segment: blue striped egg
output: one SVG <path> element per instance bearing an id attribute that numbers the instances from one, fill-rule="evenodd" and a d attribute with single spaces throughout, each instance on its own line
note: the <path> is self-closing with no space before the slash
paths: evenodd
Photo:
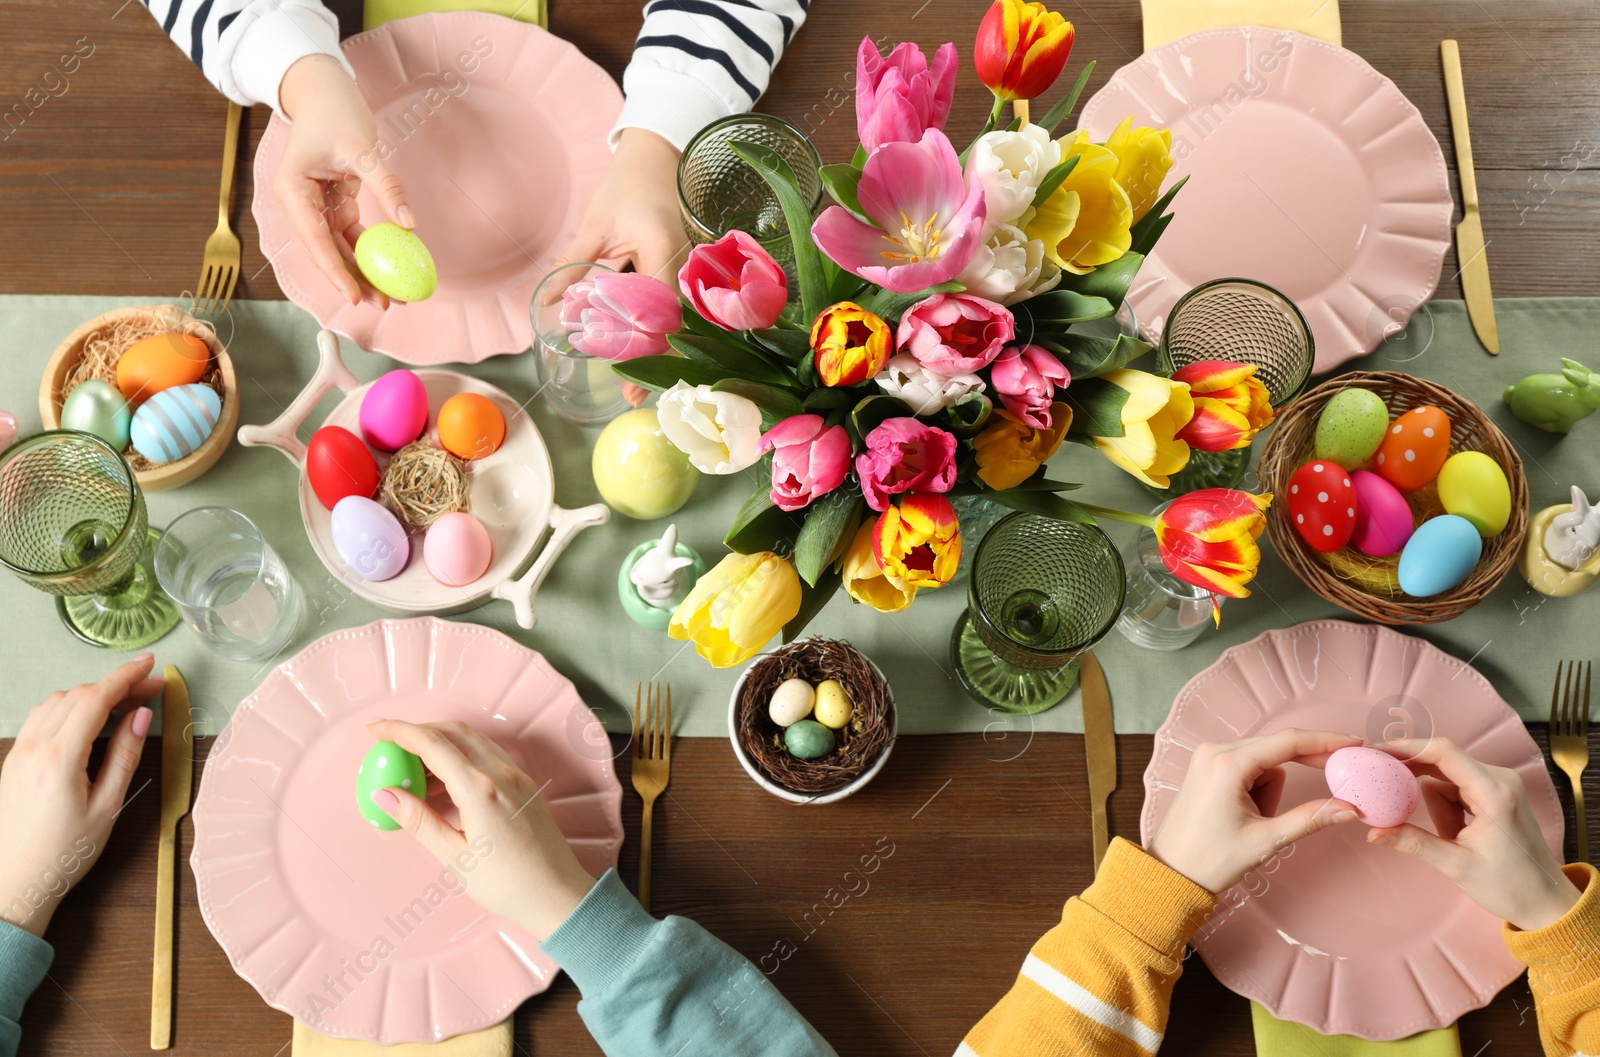
<path id="1" fill-rule="evenodd" d="M 215 390 L 206 385 L 197 383 L 174 387 L 158 392 L 142 404 L 134 415 L 130 431 L 133 448 L 153 462 L 162 463 L 177 460 L 192 453 L 213 431 L 220 417 L 221 401 Z"/>

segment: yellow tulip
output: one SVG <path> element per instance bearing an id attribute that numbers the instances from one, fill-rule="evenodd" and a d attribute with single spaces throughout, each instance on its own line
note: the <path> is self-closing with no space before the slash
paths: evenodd
<path id="1" fill-rule="evenodd" d="M 1052 405 L 1050 415 L 1051 427 L 1044 429 L 1036 428 L 1004 408 L 994 408 L 988 427 L 973 440 L 978 479 L 994 490 L 1011 489 L 1026 480 L 1057 451 L 1073 420 L 1072 408 L 1065 403 L 1057 402 Z"/>
<path id="2" fill-rule="evenodd" d="M 1060 139 L 1062 161 L 1076 155 L 1080 159 L 1064 181 L 1039 208 L 1023 228 L 1027 237 L 1042 240 L 1046 257 L 1065 270 L 1081 274 L 1120 258 L 1132 245 L 1130 230 L 1135 217 L 1128 192 L 1116 180 L 1119 162 L 1117 155 L 1103 146 L 1090 142 L 1086 133 L 1080 130 L 1071 138 Z"/>
<path id="3" fill-rule="evenodd" d="M 1132 209 L 1132 219 L 1135 224 L 1145 216 L 1160 196 L 1161 186 L 1174 161 L 1170 153 L 1171 130 L 1146 127 L 1133 128 L 1131 116 L 1122 121 L 1104 145 L 1118 158 L 1115 179 L 1129 197 Z"/>
<path id="4" fill-rule="evenodd" d="M 1190 459 L 1190 446 L 1176 436 L 1193 418 L 1194 404 L 1187 384 L 1140 371 L 1125 368 L 1108 372 L 1099 380 L 1125 390 L 1128 395 L 1119 412 L 1124 432 L 1122 437 L 1092 437 L 1094 444 L 1113 463 L 1147 484 L 1163 488 L 1170 485 L 1169 475 L 1182 469 Z"/>
<path id="5" fill-rule="evenodd" d="M 801 610 L 801 584 L 793 565 L 770 551 L 753 554 L 731 553 L 700 579 L 672 615 L 668 630 L 670 638 L 693 641 L 699 655 L 718 668 L 734 666 L 751 658 Z"/>
<path id="6" fill-rule="evenodd" d="M 885 572 L 874 554 L 874 538 L 875 522 L 869 520 L 859 528 L 842 562 L 843 588 L 851 598 L 881 612 L 891 613 L 900 612 L 909 606 L 916 597 L 917 589 L 904 581 Z"/>

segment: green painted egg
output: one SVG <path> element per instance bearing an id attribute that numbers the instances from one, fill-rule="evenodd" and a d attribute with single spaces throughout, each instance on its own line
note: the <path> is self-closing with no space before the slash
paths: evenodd
<path id="1" fill-rule="evenodd" d="M 415 233 L 387 221 L 367 227 L 356 240 L 354 255 L 359 269 L 372 286 L 393 299 L 404 302 L 419 302 L 434 294 L 437 284 L 437 274 L 434 262 L 426 246 Z"/>
<path id="2" fill-rule="evenodd" d="M 1388 410 L 1382 398 L 1369 390 L 1361 388 L 1348 388 L 1334 395 L 1324 406 L 1316 426 L 1314 444 L 1316 458 L 1334 462 L 1346 471 L 1355 469 L 1372 457 L 1382 442 L 1389 422 Z"/>
<path id="3" fill-rule="evenodd" d="M 88 432 L 101 438 L 120 453 L 129 446 L 132 414 L 121 393 L 114 387 L 102 381 L 90 380 L 78 384 L 66 397 L 60 412 L 61 428 Z"/>
<path id="4" fill-rule="evenodd" d="M 823 757 L 835 749 L 835 736 L 833 731 L 815 720 L 803 719 L 786 728 L 784 732 L 784 744 L 788 752 L 796 758 L 809 760 Z"/>
<path id="5" fill-rule="evenodd" d="M 1446 511 L 1470 522 L 1483 538 L 1493 537 L 1503 531 L 1510 519 L 1512 504 L 1509 482 L 1499 464 L 1489 456 L 1479 451 L 1462 451 L 1448 458 L 1437 476 L 1437 487 L 1440 500 Z"/>
<path id="6" fill-rule="evenodd" d="M 376 789 L 396 787 L 404 789 L 420 797 L 426 797 L 424 768 L 420 758 L 392 742 L 380 741 L 373 745 L 364 758 L 359 768 L 356 790 L 358 807 L 363 818 L 376 828 L 384 830 L 396 830 L 401 827 L 371 800 L 370 794 Z"/>

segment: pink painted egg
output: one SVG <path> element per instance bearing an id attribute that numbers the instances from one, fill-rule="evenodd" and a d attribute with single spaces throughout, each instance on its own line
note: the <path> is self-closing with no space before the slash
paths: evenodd
<path id="1" fill-rule="evenodd" d="M 429 411 L 426 389 L 420 377 L 409 370 L 397 369 L 382 376 L 371 384 L 362 400 L 358 415 L 361 433 L 367 443 L 380 450 L 393 452 L 416 440 L 426 428 Z"/>
<path id="2" fill-rule="evenodd" d="M 424 541 L 424 565 L 434 579 L 447 586 L 464 586 L 478 580 L 491 564 L 493 556 L 492 541 L 484 524 L 470 514 L 462 512 L 451 512 L 440 516 L 428 529 Z"/>
<path id="3" fill-rule="evenodd" d="M 1404 764 L 1388 753 L 1370 747 L 1348 747 L 1332 753 L 1325 765 L 1325 776 L 1331 795 L 1354 806 L 1361 820 L 1374 827 L 1384 828 L 1400 825 L 1408 820 L 1417 808 L 1421 794 L 1418 780 Z"/>
<path id="4" fill-rule="evenodd" d="M 1432 406 L 1423 406 L 1405 412 L 1393 420 L 1374 459 L 1374 467 L 1377 473 L 1402 492 L 1414 492 L 1435 479 L 1450 453 L 1451 421 L 1442 409 Z"/>
<path id="5" fill-rule="evenodd" d="M 1314 460 L 1301 466 L 1291 477 L 1287 502 L 1287 510 L 1297 531 L 1312 548 L 1322 552 L 1333 552 L 1343 547 L 1350 541 L 1357 519 L 1357 500 L 1350 476 L 1337 464 L 1329 460 Z"/>
<path id="6" fill-rule="evenodd" d="M 1413 533 L 1415 525 L 1413 515 L 1405 498 L 1395 487 L 1378 475 L 1368 471 L 1356 471 L 1350 475 L 1356 498 L 1356 516 L 1351 544 L 1362 553 L 1372 557 L 1387 557 L 1399 552 Z"/>

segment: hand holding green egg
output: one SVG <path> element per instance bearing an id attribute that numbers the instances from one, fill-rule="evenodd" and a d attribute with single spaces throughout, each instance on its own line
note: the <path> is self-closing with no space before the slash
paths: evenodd
<path id="1" fill-rule="evenodd" d="M 392 742 L 380 740 L 369 749 L 359 768 L 356 787 L 357 806 L 361 814 L 372 826 L 381 830 L 399 830 L 401 826 L 371 800 L 372 791 L 385 788 L 402 788 L 419 797 L 425 797 L 425 771 L 420 758 Z"/>
<path id="2" fill-rule="evenodd" d="M 382 222 L 366 228 L 357 239 L 354 249 L 356 263 L 363 275 L 374 288 L 397 301 L 414 302 L 425 300 L 434 293 L 437 285 L 437 273 L 432 256 L 422 241 L 414 232 L 389 222 Z"/>

